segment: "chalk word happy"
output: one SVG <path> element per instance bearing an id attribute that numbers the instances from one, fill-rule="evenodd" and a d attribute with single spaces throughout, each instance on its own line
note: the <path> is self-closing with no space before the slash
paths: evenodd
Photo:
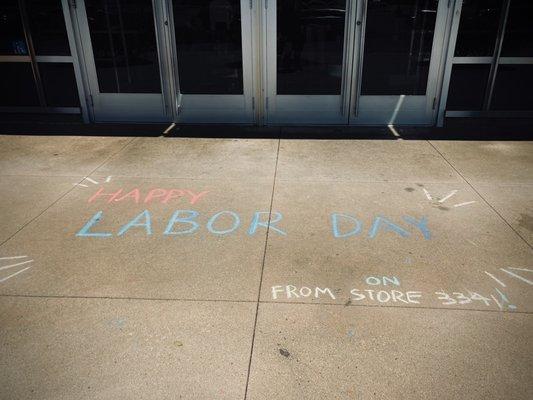
<path id="1" fill-rule="evenodd" d="M 162 223 L 158 221 L 154 223 L 150 210 L 144 210 L 116 230 L 116 235 L 112 232 L 96 231 L 96 225 L 101 222 L 104 217 L 103 211 L 99 211 L 93 215 L 77 233 L 77 237 L 103 237 L 122 236 L 132 229 L 142 230 L 146 235 L 153 235 L 155 226 L 161 226 L 162 234 L 168 236 L 189 235 L 198 232 L 201 226 L 201 213 L 195 210 L 177 210 L 172 213 L 167 221 Z M 203 220 L 207 231 L 215 235 L 225 235 L 230 234 L 238 230 L 242 224 L 240 215 L 233 211 L 220 211 Z M 253 215 L 250 222 L 245 228 L 248 235 L 254 235 L 260 227 L 267 229 L 279 235 L 286 236 L 286 231 L 279 224 L 284 216 L 278 212 L 257 211 Z M 331 231 L 334 238 L 346 238 L 359 235 L 362 230 L 362 223 L 354 217 L 346 214 L 332 213 L 331 218 Z M 401 238 L 411 237 L 412 233 L 403 227 L 382 216 L 375 216 L 367 235 L 369 239 L 374 239 L 380 231 L 393 233 Z M 424 239 L 429 240 L 431 235 L 426 218 L 417 219 L 410 216 L 403 216 L 404 222 L 410 227 L 418 230 Z M 349 229 L 345 228 L 346 222 L 350 223 Z M 344 229 L 339 228 L 343 220 Z"/>
<path id="2" fill-rule="evenodd" d="M 88 199 L 89 204 L 99 200 L 104 200 L 109 204 L 116 202 L 132 202 L 136 204 L 149 204 L 153 202 L 158 202 L 162 204 L 168 204 L 170 201 L 175 200 L 186 199 L 193 205 L 206 195 L 209 191 L 196 192 L 185 189 L 171 189 L 157 188 L 149 190 L 144 196 L 140 188 L 135 188 L 126 192 L 123 188 L 111 193 L 104 193 L 105 188 L 100 188 L 95 194 Z"/>

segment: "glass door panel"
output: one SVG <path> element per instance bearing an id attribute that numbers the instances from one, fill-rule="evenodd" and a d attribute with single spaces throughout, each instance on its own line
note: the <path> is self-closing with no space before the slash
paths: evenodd
<path id="1" fill-rule="evenodd" d="M 172 0 L 172 9 L 179 88 L 178 98 L 180 111 L 177 119 L 181 122 L 252 122 L 254 118 L 252 105 L 251 26 L 251 15 L 248 0 Z"/>
<path id="2" fill-rule="evenodd" d="M 530 0 L 512 0 L 510 4 L 501 53 L 501 57 L 533 57 L 533 2 Z"/>
<path id="3" fill-rule="evenodd" d="M 134 0 L 135 5 L 124 7 L 120 6 L 121 0 L 86 0 L 87 14 L 100 93 L 160 93 L 161 89 L 153 13 L 150 1 Z"/>
<path id="4" fill-rule="evenodd" d="M 182 78 L 180 82 L 180 90 L 182 94 L 243 94 L 243 70 L 240 1 L 176 0 L 173 7 L 179 75 Z"/>
<path id="5" fill-rule="evenodd" d="M 162 93 L 154 12 L 152 0 L 82 0 L 77 8 L 80 30 L 93 106 L 94 120 L 99 121 L 160 121 L 167 120 Z"/>
<path id="6" fill-rule="evenodd" d="M 336 1 L 327 8 L 319 4 L 306 3 L 293 0 L 279 2 L 277 10 L 277 94 L 284 95 L 340 95 L 341 91 L 345 17 L 346 7 L 345 1 Z"/>
<path id="7" fill-rule="evenodd" d="M 511 0 L 508 6 L 508 15 L 503 27 L 505 27 L 501 52 L 497 60 L 498 64 L 496 68 L 491 99 L 489 109 L 496 111 L 507 111 L 528 112 L 533 111 L 533 2 L 529 0 Z"/>
<path id="8" fill-rule="evenodd" d="M 32 39 L 36 55 L 41 56 L 71 56 L 61 1 L 37 0 L 27 0 L 26 3 Z"/>
<path id="9" fill-rule="evenodd" d="M 463 0 L 461 10 L 461 14 L 455 47 L 454 57 L 492 57 L 494 53 L 494 49 L 496 44 L 501 16 L 502 8 L 505 3 L 501 0 Z"/>
<path id="10" fill-rule="evenodd" d="M 375 2 L 370 2 L 367 9 L 361 95 L 425 95 L 426 91 L 438 0 L 409 0 L 403 1 Z"/>
<path id="11" fill-rule="evenodd" d="M 301 0 L 270 1 L 265 13 L 267 46 L 266 62 L 267 78 L 266 118 L 269 123 L 339 124 L 348 122 L 344 85 L 349 81 L 345 75 L 347 61 L 350 59 L 346 51 L 349 47 L 349 22 L 350 2 L 345 0 L 315 1 Z"/>
<path id="12" fill-rule="evenodd" d="M 354 96 L 355 114 L 351 119 L 351 123 L 380 124 L 431 124 L 434 118 L 433 101 L 437 88 L 437 75 L 441 52 L 444 24 L 447 12 L 447 1 L 429 0 L 369 0 L 362 3 L 364 16 L 363 27 L 358 38 L 363 43 L 359 66 L 360 76 L 360 92 Z M 436 44 L 434 38 L 439 38 Z"/>

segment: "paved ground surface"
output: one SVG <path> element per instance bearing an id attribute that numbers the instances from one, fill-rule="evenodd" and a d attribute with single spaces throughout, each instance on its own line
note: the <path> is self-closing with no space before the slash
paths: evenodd
<path id="1" fill-rule="evenodd" d="M 370 140 L 338 141 L 94 137 L 0 136 L 0 339 L 0 399 L 533 399 L 533 142 Z"/>

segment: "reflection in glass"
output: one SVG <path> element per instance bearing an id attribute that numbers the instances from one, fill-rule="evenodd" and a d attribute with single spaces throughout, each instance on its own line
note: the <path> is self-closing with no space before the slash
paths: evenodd
<path id="1" fill-rule="evenodd" d="M 39 63 L 40 74 L 43 85 L 47 106 L 52 107 L 79 107 L 79 101 L 76 82 L 73 65 L 70 63 L 51 63 Z"/>
<path id="2" fill-rule="evenodd" d="M 61 1 L 39 0 L 26 0 L 28 15 L 33 43 L 36 55 L 46 55 L 69 56 L 70 52 Z"/>
<path id="3" fill-rule="evenodd" d="M 502 49 L 501 56 L 506 57 L 533 57 L 533 0 L 511 0 L 505 33 Z"/>
<path id="4" fill-rule="evenodd" d="M 28 50 L 26 44 L 22 22 L 17 0 L 0 0 L 0 55 L 28 55 Z"/>
<path id="5" fill-rule="evenodd" d="M 346 0 L 334 0 L 326 2 L 317 2 L 302 0 L 279 0 L 277 6 L 277 94 L 284 95 L 294 94 L 323 95 L 337 95 L 341 93 L 344 37 L 346 4 Z"/>
<path id="6" fill-rule="evenodd" d="M 499 65 L 497 72 L 494 89 L 491 107 L 492 110 L 533 110 L 533 64 L 526 64 L 524 65 Z"/>
<path id="7" fill-rule="evenodd" d="M 7 62 L 0 64 L 0 106 L 39 106 L 39 102 L 31 65 L 31 63 Z"/>
<path id="8" fill-rule="evenodd" d="M 429 70 L 438 3 L 438 0 L 382 0 L 368 2 L 365 36 L 362 81 L 362 95 L 425 95 Z"/>
<path id="9" fill-rule="evenodd" d="M 447 104 L 447 110 L 471 111 L 482 110 L 487 87 L 490 70 L 490 64 L 457 64 L 452 66 L 452 71 L 450 80 Z"/>
<path id="10" fill-rule="evenodd" d="M 86 0 L 85 2 L 100 92 L 105 93 L 161 93 L 161 88 L 152 4 L 152 0 Z"/>
<path id="11" fill-rule="evenodd" d="M 499 26 L 503 3 L 503 0 L 463 0 L 461 15 L 455 51 L 455 56 L 493 56 Z"/>
<path id="12" fill-rule="evenodd" d="M 243 94 L 243 72 L 241 26 L 240 0 L 173 0 L 173 7 L 180 87 L 180 92 L 186 94 Z"/>

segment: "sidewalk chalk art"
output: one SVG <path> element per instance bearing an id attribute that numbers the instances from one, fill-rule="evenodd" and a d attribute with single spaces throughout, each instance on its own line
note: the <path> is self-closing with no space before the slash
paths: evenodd
<path id="1" fill-rule="evenodd" d="M 152 211 L 147 208 L 141 212 L 131 216 L 111 230 L 99 230 L 98 226 L 110 211 L 99 210 L 89 217 L 75 235 L 81 238 L 101 238 L 120 237 L 126 235 L 131 231 L 141 232 L 148 236 L 154 235 L 173 236 L 191 235 L 203 230 L 215 235 L 226 235 L 244 230 L 250 236 L 254 236 L 259 230 L 267 229 L 274 234 L 285 236 L 289 233 L 283 227 L 283 214 L 278 211 L 256 211 L 246 220 L 239 212 L 232 210 L 223 210 L 209 214 L 193 209 L 175 209 L 164 218 L 154 218 Z M 324 223 L 329 224 L 329 230 L 333 238 L 343 239 L 360 236 L 372 239 L 385 234 L 391 234 L 400 238 L 413 238 L 423 240 L 431 240 L 431 234 L 427 218 L 422 216 L 403 215 L 400 221 L 381 215 L 369 216 L 372 222 L 366 227 L 359 216 L 350 213 L 332 212 Z M 118 203 L 150 206 L 151 204 L 168 205 L 184 204 L 192 206 L 196 205 L 206 198 L 211 191 L 168 188 L 155 188 L 145 191 L 138 188 L 120 188 L 111 192 L 102 187 L 88 198 L 88 204 L 112 205 Z"/>

